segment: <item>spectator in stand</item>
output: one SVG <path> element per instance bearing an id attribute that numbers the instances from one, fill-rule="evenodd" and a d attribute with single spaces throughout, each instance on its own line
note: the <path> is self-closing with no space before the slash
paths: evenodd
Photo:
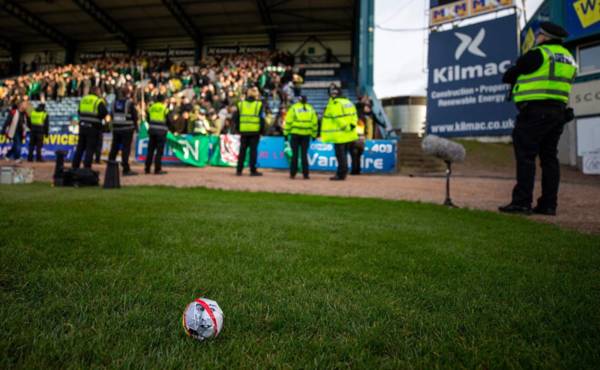
<path id="1" fill-rule="evenodd" d="M 6 154 L 7 159 L 12 159 L 17 163 L 21 163 L 21 150 L 25 137 L 25 131 L 27 123 L 26 107 L 25 103 L 20 103 L 19 105 L 15 104 L 10 111 L 3 126 L 2 131 L 6 138 L 12 142 L 12 145 L 10 149 Z"/>

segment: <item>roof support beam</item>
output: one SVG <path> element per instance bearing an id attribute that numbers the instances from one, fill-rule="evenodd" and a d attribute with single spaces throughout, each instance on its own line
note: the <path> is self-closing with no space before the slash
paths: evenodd
<path id="1" fill-rule="evenodd" d="M 127 47 L 128 51 L 131 53 L 135 52 L 136 41 L 124 28 L 102 9 L 92 0 L 74 0 L 75 3 L 85 12 L 109 32 L 116 35 Z"/>
<path id="2" fill-rule="evenodd" d="M 263 24 L 266 28 L 268 34 L 269 40 L 269 45 L 270 49 L 274 50 L 276 46 L 276 34 L 274 29 L 274 25 L 271 16 L 271 12 L 269 7 L 265 0 L 256 0 L 260 16 Z"/>
<path id="3" fill-rule="evenodd" d="M 20 60 L 20 53 L 21 55 L 20 45 L 10 40 L 0 36 L 0 48 L 10 52 L 10 74 L 19 74 Z"/>
<path id="4" fill-rule="evenodd" d="M 316 17 L 309 16 L 292 11 L 280 10 L 273 10 L 272 13 L 280 14 L 300 19 L 305 20 L 312 23 L 322 24 L 330 26 L 334 26 L 338 27 L 343 30 L 352 31 L 352 23 L 342 23 L 337 21 L 315 18 Z"/>
<path id="5" fill-rule="evenodd" d="M 73 62 L 76 45 L 74 41 L 35 15 L 25 8 L 18 4 L 13 0 L 0 0 L 0 8 L 7 13 L 11 15 L 36 31 L 40 34 L 48 38 L 54 42 L 65 48 L 66 53 L 65 62 L 69 63 Z"/>
<path id="6" fill-rule="evenodd" d="M 195 53 L 195 62 L 197 62 L 202 58 L 203 36 L 202 34 L 194 24 L 192 20 L 182 7 L 178 0 L 162 0 L 163 3 L 167 8 L 171 14 L 178 22 L 190 37 L 194 40 L 196 52 Z"/>
<path id="7" fill-rule="evenodd" d="M 12 0 L 0 0 L 0 5 L 3 10 L 27 25 L 41 34 L 49 38 L 53 41 L 65 48 L 71 48 L 75 43 L 68 37 L 23 7 Z"/>

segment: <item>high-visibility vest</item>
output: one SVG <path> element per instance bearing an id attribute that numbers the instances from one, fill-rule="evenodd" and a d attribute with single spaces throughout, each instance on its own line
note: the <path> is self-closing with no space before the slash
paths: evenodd
<path id="1" fill-rule="evenodd" d="M 258 101 L 242 101 L 238 103 L 238 108 L 240 124 L 240 128 L 239 129 L 241 133 L 260 133 L 260 114 L 262 107 L 262 102 Z"/>
<path id="2" fill-rule="evenodd" d="M 358 118 L 355 105 L 349 100 L 345 98 L 330 98 L 323 116 L 321 130 L 321 138 L 323 142 L 339 144 L 352 142 L 358 139 L 358 135 L 355 128 L 357 124 Z"/>
<path id="3" fill-rule="evenodd" d="M 104 102 L 104 100 L 93 94 L 89 94 L 84 97 L 80 102 L 79 107 L 80 121 L 83 126 L 91 124 L 101 125 L 103 117 L 98 117 L 99 113 L 98 109 L 100 104 Z"/>
<path id="4" fill-rule="evenodd" d="M 44 111 L 37 111 L 35 110 L 31 112 L 30 117 L 31 124 L 34 126 L 43 126 L 47 117 L 47 113 Z"/>
<path id="5" fill-rule="evenodd" d="M 168 109 L 163 103 L 157 102 L 151 105 L 148 110 L 149 128 L 149 133 L 154 134 L 167 133 L 168 129 L 167 123 Z"/>
<path id="6" fill-rule="evenodd" d="M 126 100 L 116 100 L 113 104 L 113 117 L 112 124 L 113 132 L 124 132 L 133 131 L 135 128 L 135 123 L 133 119 L 133 115 L 131 113 L 131 108 L 132 102 L 128 99 Z"/>
<path id="7" fill-rule="evenodd" d="M 568 103 L 573 81 L 576 76 L 577 69 L 577 65 L 571 53 L 563 45 L 554 44 L 542 45 L 536 48 L 543 54 L 543 63 L 541 67 L 533 73 L 519 76 L 516 84 L 513 89 L 513 98 L 516 103 L 528 101 L 545 100 L 554 100 Z"/>
<path id="8" fill-rule="evenodd" d="M 305 136 L 314 136 L 317 134 L 318 126 L 318 116 L 312 105 L 299 102 L 290 107 L 286 115 L 284 131 L 284 135 L 291 134 Z"/>

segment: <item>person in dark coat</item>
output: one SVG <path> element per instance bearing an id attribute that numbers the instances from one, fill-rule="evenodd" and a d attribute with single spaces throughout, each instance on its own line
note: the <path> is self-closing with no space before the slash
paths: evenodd
<path id="1" fill-rule="evenodd" d="M 12 159 L 17 163 L 21 163 L 21 149 L 24 141 L 27 122 L 27 115 L 25 111 L 25 104 L 23 103 L 18 106 L 16 104 L 12 106 L 11 110 L 10 110 L 2 129 L 2 134 L 5 135 L 8 140 L 12 142 L 12 146 L 6 154 L 6 159 Z"/>

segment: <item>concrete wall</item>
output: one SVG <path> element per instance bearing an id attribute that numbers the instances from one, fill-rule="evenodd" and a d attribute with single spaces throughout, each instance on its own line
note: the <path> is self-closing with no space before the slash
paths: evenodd
<path id="1" fill-rule="evenodd" d="M 571 96 L 570 106 L 575 110 L 576 119 L 565 126 L 565 129 L 559 143 L 559 159 L 561 163 L 581 168 L 582 161 L 582 157 L 578 155 L 578 134 L 586 134 L 584 133 L 578 133 L 578 121 L 587 117 L 595 117 L 600 116 L 600 80 L 595 80 L 574 84 Z"/>
<path id="2" fill-rule="evenodd" d="M 390 98 L 382 99 L 383 108 L 390 122 L 393 129 L 401 129 L 403 133 L 415 133 L 420 134 L 424 133 L 426 114 L 425 97 L 396 97 L 394 98 Z"/>

